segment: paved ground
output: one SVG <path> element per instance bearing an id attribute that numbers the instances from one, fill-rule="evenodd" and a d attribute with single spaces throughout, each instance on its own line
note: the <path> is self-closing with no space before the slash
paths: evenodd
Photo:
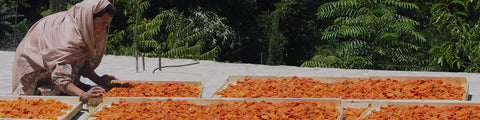
<path id="1" fill-rule="evenodd" d="M 158 58 L 145 58 L 146 71 L 143 71 L 141 65 L 141 58 L 139 58 L 139 70 L 142 72 L 137 73 L 135 66 L 135 58 L 130 56 L 114 56 L 110 55 L 105 56 L 100 66 L 95 70 L 99 75 L 106 74 L 110 74 L 115 76 L 121 80 L 133 80 L 156 81 L 201 81 L 203 86 L 203 92 L 202 97 L 207 98 L 211 97 L 218 88 L 224 83 L 228 76 L 232 75 L 241 76 L 288 76 L 311 77 L 356 77 L 379 76 L 426 76 L 449 77 L 466 77 L 469 84 L 469 92 L 472 96 L 471 101 L 480 101 L 480 88 L 476 88 L 480 83 L 480 73 L 464 73 L 442 72 L 421 72 L 399 71 L 364 70 L 356 70 L 329 68 L 304 68 L 292 66 L 273 66 L 253 64 L 225 63 L 210 61 L 202 61 L 198 64 L 188 66 L 180 67 L 163 68 L 161 72 L 157 71 L 153 74 L 152 73 L 153 69 L 158 67 Z M 0 95 L 5 95 L 11 92 L 11 72 L 14 54 L 12 51 L 0 51 Z M 166 66 L 171 65 L 181 65 L 195 62 L 193 60 L 185 59 L 162 59 L 162 65 Z M 82 77 L 83 82 L 93 83 L 87 79 Z"/>

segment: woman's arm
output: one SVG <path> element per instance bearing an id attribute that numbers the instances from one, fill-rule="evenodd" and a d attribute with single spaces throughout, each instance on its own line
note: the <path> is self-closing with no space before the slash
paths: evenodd
<path id="1" fill-rule="evenodd" d="M 80 76 L 81 75 L 88 78 L 98 85 L 104 85 L 105 83 L 106 82 L 102 80 L 100 76 L 97 76 L 99 75 L 95 72 L 94 71 L 92 68 L 87 65 L 85 65 L 85 66 L 81 68 L 80 72 Z"/>
<path id="2" fill-rule="evenodd" d="M 73 72 L 71 64 L 63 63 L 62 64 L 58 64 L 52 72 L 52 80 L 57 87 L 58 87 L 65 93 L 70 95 L 79 96 L 82 101 L 86 101 L 91 97 L 99 97 L 101 93 L 106 91 L 103 88 L 99 87 L 95 87 L 91 89 L 86 92 L 76 86 L 72 83 L 73 81 L 71 77 L 72 72 Z"/>
<path id="3" fill-rule="evenodd" d="M 102 86 L 106 86 L 110 84 L 111 80 L 115 80 L 118 79 L 111 75 L 104 75 L 100 77 L 96 72 L 87 65 L 85 65 L 80 71 L 80 75 L 84 76 L 88 78 L 94 82 L 98 85 Z"/>
<path id="4" fill-rule="evenodd" d="M 65 88 L 64 92 L 69 95 L 76 96 L 80 96 L 86 92 L 84 91 L 73 84 L 70 84 L 70 83 L 66 85 Z"/>

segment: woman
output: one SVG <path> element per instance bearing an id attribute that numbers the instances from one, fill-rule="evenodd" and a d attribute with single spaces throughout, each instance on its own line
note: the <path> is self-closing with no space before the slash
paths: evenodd
<path id="1" fill-rule="evenodd" d="M 13 94 L 20 95 L 65 95 L 80 96 L 81 101 L 86 101 L 92 97 L 99 97 L 105 90 L 100 87 L 91 87 L 80 82 L 80 75 L 88 78 L 100 86 L 107 84 L 112 80 L 117 78 L 110 75 L 104 75 L 100 77 L 93 71 L 99 64 L 105 51 L 107 36 L 107 27 L 115 14 L 115 10 L 108 0 L 85 0 L 78 3 L 68 10 L 50 15 L 43 18 L 32 26 L 17 48 L 13 68 L 13 78 L 12 82 Z"/>

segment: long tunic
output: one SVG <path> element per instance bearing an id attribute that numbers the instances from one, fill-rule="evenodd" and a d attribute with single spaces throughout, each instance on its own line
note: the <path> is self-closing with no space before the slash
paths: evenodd
<path id="1" fill-rule="evenodd" d="M 85 67 L 81 67 L 84 65 L 83 61 L 76 61 L 71 64 L 67 63 L 58 64 L 51 73 L 43 69 L 37 70 L 33 72 L 25 74 L 20 80 L 20 83 L 13 93 L 15 95 L 64 95 L 66 87 L 69 83 L 73 83 L 85 91 L 91 87 L 88 85 L 86 85 L 80 82 L 80 69 L 88 69 Z"/>

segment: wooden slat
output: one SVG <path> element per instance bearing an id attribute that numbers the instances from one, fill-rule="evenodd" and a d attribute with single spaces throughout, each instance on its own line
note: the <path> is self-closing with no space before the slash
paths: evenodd
<path id="1" fill-rule="evenodd" d="M 343 112 L 343 107 L 340 99 L 324 98 L 171 98 L 171 99 L 175 101 L 178 100 L 185 100 L 190 103 L 201 105 L 215 104 L 220 102 L 227 103 L 231 104 L 236 102 L 240 103 L 244 101 L 251 102 L 255 101 L 258 102 L 263 101 L 275 103 L 286 102 L 304 101 L 307 102 L 314 102 L 320 105 L 328 105 L 332 103 L 335 104 L 336 108 L 340 113 L 340 115 L 336 119 L 341 120 Z M 122 99 L 128 102 L 139 102 L 146 101 L 153 102 L 160 101 L 164 102 L 170 98 L 146 97 L 111 97 L 107 98 L 104 98 L 102 103 L 94 110 L 96 111 L 90 112 L 93 114 L 97 112 L 102 110 L 103 106 L 111 106 L 112 103 L 117 103 Z M 97 117 L 90 117 L 87 119 L 92 120 L 96 118 Z"/>
<path id="2" fill-rule="evenodd" d="M 426 78 L 434 80 L 440 80 L 444 82 L 445 83 L 454 83 L 459 80 L 461 84 L 464 88 L 465 92 L 462 96 L 463 100 L 468 100 L 468 88 L 469 86 L 467 81 L 465 77 L 440 77 L 418 76 L 380 76 L 358 77 L 300 77 L 300 76 L 297 78 L 312 78 L 313 80 L 322 82 L 327 83 L 339 82 L 347 80 L 354 81 L 373 79 L 383 79 L 381 80 L 389 79 L 401 81 L 411 80 L 426 79 Z M 229 76 L 225 83 L 212 95 L 212 98 L 221 98 L 221 95 L 216 95 L 215 93 L 220 91 L 228 87 L 228 83 L 229 84 L 237 85 L 236 84 L 237 81 L 245 81 L 245 78 L 249 78 L 251 80 L 266 80 L 270 79 L 279 80 L 285 79 L 290 80 L 292 79 L 292 76 Z"/>
<path id="3" fill-rule="evenodd" d="M 68 105 L 72 105 L 73 106 L 71 110 L 67 110 L 65 115 L 57 117 L 57 119 L 64 120 L 70 120 L 77 114 L 81 111 L 82 107 L 82 102 L 81 102 L 79 97 L 69 96 L 0 96 L 0 100 L 18 100 L 19 97 L 22 97 L 23 99 L 32 100 L 42 99 L 44 100 L 53 99 L 57 101 L 59 101 Z M 0 118 L 0 119 L 4 119 L 2 118 Z M 12 118 L 7 118 L 10 119 Z"/>

